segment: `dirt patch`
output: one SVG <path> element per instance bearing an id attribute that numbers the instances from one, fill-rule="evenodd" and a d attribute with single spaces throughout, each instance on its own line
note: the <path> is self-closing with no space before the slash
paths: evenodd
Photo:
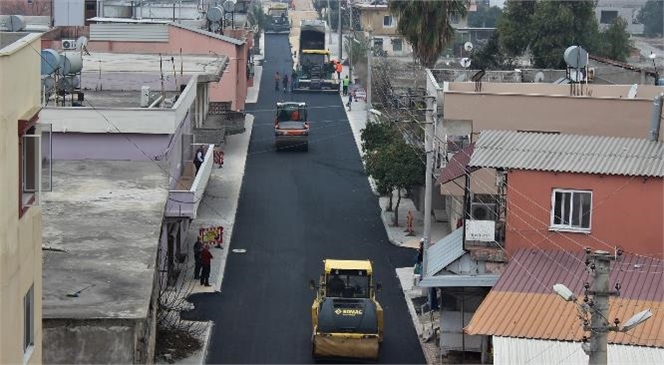
<path id="1" fill-rule="evenodd" d="M 157 331 L 155 355 L 156 362 L 163 362 L 172 363 L 186 358 L 192 355 L 197 351 L 201 349 L 203 344 L 202 341 L 194 336 L 188 331 L 181 329 L 173 329 L 163 328 L 159 327 Z"/>

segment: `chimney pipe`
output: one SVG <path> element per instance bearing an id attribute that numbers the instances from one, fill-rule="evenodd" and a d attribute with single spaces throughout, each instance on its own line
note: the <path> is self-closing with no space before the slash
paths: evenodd
<path id="1" fill-rule="evenodd" d="M 655 96 L 654 101 L 649 133 L 648 138 L 651 141 L 657 141 L 659 137 L 660 129 L 661 125 L 662 113 L 663 108 L 662 107 L 664 97 L 664 93 L 660 93 L 659 95 Z"/>

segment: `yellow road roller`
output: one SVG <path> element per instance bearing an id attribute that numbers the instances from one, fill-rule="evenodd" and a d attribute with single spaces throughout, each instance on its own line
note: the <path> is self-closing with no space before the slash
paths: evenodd
<path id="1" fill-rule="evenodd" d="M 378 361 L 380 346 L 383 340 L 383 310 L 376 298 L 376 293 L 380 291 L 381 285 L 374 282 L 372 266 L 370 260 L 343 260 L 327 259 L 323 261 L 324 270 L 318 281 L 311 279 L 309 287 L 317 293 L 311 308 L 313 333 L 312 338 L 312 355 L 314 360 L 333 359 L 359 359 L 367 361 Z"/>

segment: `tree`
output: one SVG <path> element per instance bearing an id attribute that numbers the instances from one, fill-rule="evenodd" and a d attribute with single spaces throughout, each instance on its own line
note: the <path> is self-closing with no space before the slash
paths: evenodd
<path id="1" fill-rule="evenodd" d="M 474 68 L 488 70 L 511 70 L 515 68 L 513 60 L 506 56 L 500 46 L 498 33 L 493 33 L 487 42 L 482 46 L 474 49 L 471 55 L 472 64 Z"/>
<path id="2" fill-rule="evenodd" d="M 499 45 L 509 57 L 516 57 L 525 53 L 531 41 L 532 36 L 531 31 L 532 18 L 535 12 L 536 6 L 536 1 L 508 0 L 500 17 L 497 22 L 497 31 L 499 35 Z"/>
<path id="3" fill-rule="evenodd" d="M 455 16 L 466 17 L 467 11 L 464 0 L 430 1 L 406 0 L 408 1 L 389 1 L 389 10 L 399 18 L 397 28 L 399 33 L 403 35 L 412 46 L 415 58 L 425 67 L 433 68 L 442 53 L 454 37 L 455 31 L 450 22 L 450 17 Z"/>
<path id="4" fill-rule="evenodd" d="M 479 6 L 477 11 L 473 12 L 469 12 L 468 17 L 468 24 L 470 27 L 491 28 L 496 27 L 498 20 L 502 13 L 502 9 L 496 6 L 491 7 L 485 6 Z"/>
<path id="5" fill-rule="evenodd" d="M 382 148 L 377 152 L 384 159 L 387 166 L 386 178 L 397 191 L 397 201 L 394 210 L 394 219 L 393 224 L 399 227 L 399 208 L 402 196 L 401 191 L 406 190 L 424 183 L 425 173 L 425 167 L 422 162 L 424 158 L 424 152 L 414 147 L 401 138 L 392 143 Z"/>
<path id="6" fill-rule="evenodd" d="M 365 154 L 368 153 L 373 152 L 381 148 L 390 144 L 399 138 L 399 133 L 391 124 L 371 119 L 367 121 L 365 128 L 361 132 L 361 141 L 362 149 Z"/>
<path id="7" fill-rule="evenodd" d="M 630 53 L 631 43 L 629 36 L 626 31 L 627 23 L 622 17 L 617 17 L 606 31 L 602 33 L 600 39 L 601 47 L 598 47 L 597 53 L 601 56 L 620 61 L 625 62 Z"/>
<path id="8" fill-rule="evenodd" d="M 642 8 L 638 16 L 638 20 L 644 25 L 644 32 L 647 37 L 656 37 L 664 34 L 664 0 L 649 0 Z"/>
<path id="9" fill-rule="evenodd" d="M 538 1 L 536 6 L 531 25 L 533 30 L 530 45 L 534 66 L 538 68 L 566 68 L 563 56 L 564 50 L 571 45 L 577 45 L 581 46 L 591 53 L 595 52 L 598 44 L 599 28 L 595 15 L 595 2 L 579 1 Z"/>
<path id="10" fill-rule="evenodd" d="M 254 27 L 254 47 L 258 50 L 260 37 L 267 24 L 267 15 L 263 11 L 262 6 L 258 3 L 254 3 L 250 9 L 248 16 L 248 20 L 251 26 Z"/>

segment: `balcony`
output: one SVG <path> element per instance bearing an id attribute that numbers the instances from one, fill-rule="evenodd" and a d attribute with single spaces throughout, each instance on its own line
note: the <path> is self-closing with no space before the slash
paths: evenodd
<path id="1" fill-rule="evenodd" d="M 178 181 L 176 187 L 169 192 L 169 196 L 166 208 L 165 216 L 172 218 L 185 218 L 195 219 L 197 216 L 197 210 L 202 199 L 214 165 L 214 144 L 208 144 L 204 161 L 201 166 L 199 171 L 194 175 L 195 168 L 190 162 L 184 172 Z"/>

